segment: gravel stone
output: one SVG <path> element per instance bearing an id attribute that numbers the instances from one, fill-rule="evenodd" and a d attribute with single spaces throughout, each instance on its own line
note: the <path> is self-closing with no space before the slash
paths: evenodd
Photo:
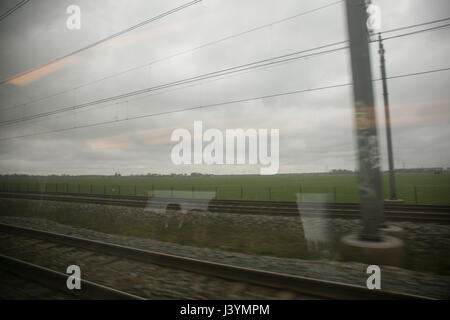
<path id="1" fill-rule="evenodd" d="M 63 225 L 48 220 L 32 218 L 0 216 L 0 223 L 4 223 L 80 237 L 143 249 L 216 262 L 251 268 L 296 275 L 363 286 L 365 286 L 368 275 L 366 273 L 367 264 L 360 263 L 325 260 L 304 260 L 251 255 L 214 249 L 195 247 L 159 241 L 150 239 L 146 239 L 107 234 L 95 231 Z M 381 285 L 382 289 L 442 299 L 448 299 L 450 295 L 450 277 L 442 275 L 420 272 L 389 266 L 381 266 L 382 274 L 382 280 Z M 422 234 L 421 241 L 440 241 L 441 245 L 450 243 L 449 235 L 442 237 L 448 230 L 448 226 L 432 225 L 421 225 L 408 222 L 395 223 L 408 231 L 407 234 Z M 333 219 L 333 223 L 337 228 L 341 228 L 344 233 L 354 229 L 358 225 L 358 221 L 338 219 Z M 428 250 L 425 242 L 419 249 Z M 439 238 L 434 237 L 430 239 L 429 234 L 439 235 Z M 280 293 L 281 299 L 289 294 Z M 195 284 L 201 287 L 203 283 Z M 238 289 L 241 284 L 236 284 Z"/>

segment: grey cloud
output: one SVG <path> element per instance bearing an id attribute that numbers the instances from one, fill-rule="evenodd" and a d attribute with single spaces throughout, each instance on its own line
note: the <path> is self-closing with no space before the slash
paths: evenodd
<path id="1" fill-rule="evenodd" d="M 199 4 L 78 55 L 61 68 L 25 86 L 0 85 L 0 108 L 23 104 L 34 99 L 65 90 L 70 92 L 38 102 L 12 108 L 8 111 L 0 109 L 0 118 L 5 120 L 53 110 L 173 81 L 229 67 L 347 39 L 343 4 L 337 5 L 214 45 L 156 63 L 92 85 L 79 87 L 85 83 L 192 48 L 205 43 L 326 4 L 332 1 L 228 1 L 206 0 Z M 0 141 L 0 173 L 87 173 L 110 174 L 118 170 L 123 173 L 176 172 L 258 173 L 258 167 L 246 166 L 174 166 L 170 160 L 171 144 L 169 140 L 171 130 L 182 126 L 191 130 L 194 120 L 202 120 L 206 127 L 229 128 L 280 128 L 280 172 L 322 171 L 333 168 L 355 169 L 355 153 L 351 86 L 185 112 L 19 139 Z M 0 137 L 5 137 L 58 129 L 231 100 L 351 82 L 348 50 L 338 52 L 184 86 L 173 88 L 64 113 L 59 115 L 0 128 Z M 1 51 L 0 79 L 4 79 L 81 47 L 161 12 L 180 5 L 184 1 L 78 1 L 83 15 L 82 30 L 74 32 L 65 28 L 65 9 L 69 2 L 44 0 L 25 6 L 0 24 Z M 389 84 L 396 164 L 435 166 L 450 166 L 449 143 L 449 77 L 447 72 L 389 80 Z M 448 29 L 385 42 L 389 76 L 448 66 Z M 444 0 L 429 2 L 421 0 L 389 1 L 373 1 L 381 6 L 383 30 L 440 18 L 444 12 L 449 12 L 449 2 Z M 375 83 L 375 89 L 383 167 L 386 167 L 383 109 L 380 83 Z M 377 48 L 375 44 L 372 48 L 372 67 L 374 79 L 379 77 Z M 0 6 L 0 11 L 6 10 L 13 2 L 4 1 Z"/>

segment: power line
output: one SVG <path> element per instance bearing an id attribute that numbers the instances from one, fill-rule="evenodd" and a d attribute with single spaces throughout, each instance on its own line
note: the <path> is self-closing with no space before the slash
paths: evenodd
<path id="1" fill-rule="evenodd" d="M 102 99 L 97 100 L 83 104 L 56 110 L 44 113 L 32 115 L 27 117 L 19 118 L 0 122 L 0 126 L 8 125 L 29 120 L 74 110 L 87 107 L 93 105 L 119 99 L 152 91 L 159 90 L 186 83 L 208 79 L 212 77 L 219 76 L 231 73 L 247 70 L 245 67 L 249 67 L 253 65 L 257 68 L 266 65 L 257 65 L 266 62 L 271 61 L 270 64 L 284 62 L 287 60 L 277 61 L 272 61 L 274 60 L 303 53 L 341 44 L 348 43 L 348 41 L 341 41 L 317 47 L 280 56 L 273 58 L 258 61 L 251 63 L 217 71 L 169 83 L 131 92 L 124 94 Z M 435 31 L 450 26 L 450 24 L 442 25 L 416 31 L 385 38 L 383 39 L 386 40 L 415 34 L 428 31 Z M 320 54 L 327 53 L 327 51 L 319 53 L 317 53 L 305 56 L 308 57 Z M 336 50 L 344 49 L 348 47 L 342 47 Z M 298 59 L 304 57 L 296 57 L 292 59 Z M 402 27 L 407 28 L 412 26 Z M 244 68 L 246 69 L 239 70 L 239 69 Z M 376 42 L 374 40 L 370 42 Z M 330 51 L 335 51 L 335 49 Z"/>
<path id="2" fill-rule="evenodd" d="M 21 7 L 29 2 L 31 0 L 23 0 L 18 3 L 12 8 L 8 10 L 2 14 L 0 16 L 0 21 L 1 21 L 13 13 Z"/>
<path id="3" fill-rule="evenodd" d="M 84 84 L 77 87 L 66 90 L 47 96 L 2 109 L 5 111 L 16 107 L 41 101 L 65 93 L 78 89 L 85 86 L 109 79 L 152 64 L 159 62 L 181 55 L 198 50 L 202 48 L 228 40 L 237 37 L 259 30 L 263 28 L 287 21 L 296 18 L 337 4 L 343 2 L 341 0 L 323 6 L 306 11 L 266 24 L 235 34 L 216 40 L 204 44 L 184 51 L 155 60 L 151 62 L 128 69 Z M 387 30 L 380 33 L 387 33 L 416 27 L 440 22 L 450 20 L 450 17 L 436 20 L 423 23 Z M 410 33 L 398 35 L 393 37 L 385 38 L 388 39 L 406 36 L 426 31 L 437 30 L 449 25 L 445 25 L 417 31 Z M 370 42 L 376 42 L 374 40 Z"/>
<path id="4" fill-rule="evenodd" d="M 419 72 L 406 74 L 402 75 L 392 76 L 386 77 L 386 79 L 394 79 L 407 77 L 421 75 L 435 73 L 439 72 L 448 71 L 450 70 L 450 66 L 449 68 L 443 68 L 430 70 Z M 380 81 L 381 79 L 381 78 L 380 79 L 376 79 L 373 81 Z"/>
<path id="5" fill-rule="evenodd" d="M 281 19 L 262 25 L 228 36 L 203 44 L 193 48 L 160 58 L 152 61 L 148 63 L 133 67 L 117 73 L 80 85 L 76 87 L 33 100 L 23 103 L 14 105 L 10 107 L 0 109 L 4 111 L 12 109 L 16 107 L 34 103 L 62 94 L 67 93 L 80 88 L 86 86 L 106 80 L 144 67 L 169 59 L 182 55 L 193 52 L 200 49 L 234 38 L 271 26 L 308 14 L 333 6 L 342 2 L 342 0 L 340 0 L 315 8 Z M 382 33 L 387 33 L 435 23 L 450 20 L 450 17 L 436 20 L 388 30 L 381 32 Z M 404 36 L 409 34 L 395 36 L 397 37 Z"/>
<path id="6" fill-rule="evenodd" d="M 294 56 L 302 53 L 309 52 L 349 42 L 347 41 L 340 41 L 321 46 L 300 51 L 272 58 L 262 60 L 216 71 L 209 73 L 172 82 L 123 94 L 96 100 L 82 104 L 77 105 L 24 117 L 0 122 L 0 126 L 6 126 L 29 120 L 45 117 L 61 113 L 81 109 L 94 105 L 125 98 L 171 87 L 221 76 L 269 65 L 273 65 L 285 62 L 332 52 L 348 48 L 348 46 L 336 48 L 334 49 L 302 56 Z M 434 27 L 413 32 L 386 38 L 384 40 L 403 36 L 407 36 L 421 32 L 436 30 L 450 25 L 450 24 L 442 26 Z"/>
<path id="7" fill-rule="evenodd" d="M 446 24 L 444 25 L 438 26 L 420 30 L 415 31 L 398 35 L 387 37 L 383 38 L 383 40 L 387 40 L 401 37 L 408 36 L 421 33 L 423 32 L 432 31 L 441 30 L 450 26 L 450 24 Z M 375 41 L 371 41 L 371 42 L 375 42 L 376 40 Z"/>
<path id="8" fill-rule="evenodd" d="M 248 98 L 232 100 L 210 104 L 202 105 L 198 106 L 181 108 L 173 110 L 147 114 L 123 119 L 119 119 L 72 127 L 59 129 L 36 133 L 10 137 L 0 138 L 0 141 L 3 141 L 28 137 L 62 132 L 71 130 L 87 128 L 123 122 L 145 118 L 153 117 L 171 114 L 210 108 L 227 105 L 252 101 L 279 97 L 284 96 L 330 89 L 351 86 L 353 83 L 341 83 L 332 85 L 292 91 Z M 393 79 L 409 77 L 445 71 L 449 71 L 450 67 L 446 68 L 443 68 L 399 75 L 387 77 L 387 79 Z M 375 79 L 371 81 L 379 81 L 382 79 Z"/>
<path id="9" fill-rule="evenodd" d="M 227 105 L 271 98 L 302 93 L 342 87 L 349 86 L 352 84 L 350 83 L 343 83 L 334 85 L 298 90 L 287 92 L 261 96 L 228 101 L 198 106 L 182 108 L 174 110 L 154 113 L 132 117 L 124 119 L 119 119 L 86 125 L 77 126 L 73 127 L 60 129 L 37 133 L 11 137 L 4 138 L 0 138 L 0 141 L 2 141 L 14 139 L 47 134 L 52 133 L 67 131 L 77 129 L 86 128 L 128 121 L 151 117 L 171 114 L 202 109 L 211 108 L 219 106 Z"/>
<path id="10" fill-rule="evenodd" d="M 417 27 L 432 24 L 442 22 L 450 20 L 450 17 L 446 18 L 444 18 L 436 20 L 426 22 L 412 25 L 390 29 L 380 32 L 380 33 L 384 34 L 394 32 L 403 30 Z"/>
<path id="11" fill-rule="evenodd" d="M 8 110 L 26 104 L 31 104 L 37 102 L 63 94 L 93 84 L 116 77 L 141 68 L 145 67 L 170 59 L 189 53 L 232 39 L 269 27 L 312 13 L 316 12 L 340 3 L 344 0 L 339 0 L 322 6 L 298 13 L 288 17 L 273 21 L 269 23 L 254 27 L 250 29 L 208 42 L 195 47 L 166 56 L 122 71 L 120 72 L 109 75 L 102 78 L 91 81 L 70 89 L 61 91 L 53 94 L 23 103 L 4 108 L 0 108 L 0 110 Z"/>
<path id="12" fill-rule="evenodd" d="M 7 79 L 0 82 L 0 86 L 1 85 L 13 79 L 27 74 L 61 60 L 73 55 L 75 55 L 81 52 L 94 47 L 100 44 L 122 35 L 126 33 L 141 27 L 147 24 L 163 18 L 167 16 L 189 7 L 202 1 L 203 0 L 195 0 L 190 2 L 189 2 L 170 10 L 156 16 L 148 19 L 135 25 L 121 31 L 81 48 L 74 51 L 61 57 L 55 59 L 45 64 L 11 77 Z"/>
<path id="13" fill-rule="evenodd" d="M 39 118 L 45 117 L 70 111 L 76 110 L 103 103 L 117 100 L 150 92 L 163 89 L 194 82 L 206 80 L 212 78 L 231 74 L 261 67 L 283 63 L 296 60 L 334 52 L 348 48 L 348 46 L 340 47 L 299 56 L 299 54 L 315 51 L 347 43 L 347 41 L 340 41 L 312 48 L 257 61 L 223 69 L 212 72 L 167 83 L 118 95 L 100 99 L 81 104 L 76 105 L 55 110 L 0 122 L 0 126 L 4 126 Z"/>
<path id="14" fill-rule="evenodd" d="M 157 95 L 164 94 L 171 92 L 182 90 L 187 88 L 204 84 L 204 82 L 198 82 L 196 83 L 192 83 L 184 85 L 182 84 L 172 89 L 161 92 L 157 92 L 134 98 L 128 99 L 122 102 L 116 102 L 96 107 L 96 110 L 99 110 L 125 103 L 128 113 L 128 105 L 130 101 L 134 101 L 141 100 Z M 241 75 L 249 73 L 255 71 L 255 69 L 251 70 L 244 71 L 238 74 L 231 74 L 223 76 L 208 80 L 207 82 L 210 83 L 221 80 L 228 77 Z M 274 65 L 268 65 L 257 69 L 258 71 L 268 69 Z M 37 120 L 30 120 L 32 125 L 37 122 L 41 122 L 47 119 L 39 119 Z M 286 62 L 281 62 L 276 66 L 282 65 L 288 63 L 295 62 L 293 61 L 288 61 Z"/>
<path id="15" fill-rule="evenodd" d="M 272 60 L 277 59 L 327 47 L 348 42 L 348 40 L 334 43 L 285 55 L 230 68 L 217 71 L 210 73 L 161 85 L 136 91 L 130 92 L 125 94 L 89 102 L 85 104 L 69 107 L 26 117 L 0 122 L 0 125 L 7 125 L 64 112 L 71 111 L 93 105 L 119 99 L 152 91 L 168 88 L 176 85 L 180 85 L 195 81 L 207 79 L 213 77 L 226 75 L 230 73 L 239 72 L 250 69 L 248 68 L 238 70 L 234 70 L 268 61 L 272 61 L 267 64 L 257 65 L 251 68 L 258 68 L 272 64 L 277 64 L 288 61 L 331 52 L 347 48 L 345 47 L 317 53 L 300 57 L 296 57 L 279 61 L 274 61 Z M 337 1 L 327 5 L 313 9 L 261 26 L 230 36 L 208 43 L 196 48 L 198 48 L 234 37 L 271 25 L 292 19 L 296 17 L 320 10 L 339 3 L 343 1 Z M 428 22 L 384 31 L 385 33 L 394 31 L 442 21 L 450 19 L 449 18 Z M 421 32 L 438 29 L 449 25 L 445 25 L 395 36 L 384 39 L 387 39 L 409 35 Z M 174 55 L 183 54 L 182 52 Z"/>

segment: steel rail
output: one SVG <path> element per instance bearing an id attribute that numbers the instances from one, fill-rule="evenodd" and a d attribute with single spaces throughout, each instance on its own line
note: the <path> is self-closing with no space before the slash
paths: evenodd
<path id="1" fill-rule="evenodd" d="M 82 197 L 107 198 L 142 201 L 147 201 L 151 196 L 130 195 L 118 194 L 86 193 L 56 192 L 42 192 L 20 191 L 6 191 L 2 190 L 0 194 L 27 194 L 50 195 Z M 219 204 L 232 204 L 246 206 L 263 206 L 290 207 L 297 206 L 298 202 L 293 201 L 254 200 L 236 200 L 214 199 L 214 202 Z M 450 212 L 450 206 L 448 205 L 411 204 L 393 204 L 385 203 L 385 208 L 425 211 L 431 211 L 436 212 L 441 211 Z M 360 205 L 357 203 L 351 203 L 315 202 L 299 202 L 303 205 L 314 206 L 322 206 L 344 208 L 356 208 Z M 202 199 L 196 198 L 186 198 L 156 197 L 156 199 L 167 200 L 176 199 L 185 202 L 197 202 Z M 188 189 L 186 192 L 190 192 Z"/>
<path id="2" fill-rule="evenodd" d="M 80 279 L 81 285 L 81 289 L 77 289 L 71 290 L 67 288 L 66 283 L 68 275 L 54 270 L 1 254 L 0 255 L 0 267 L 6 271 L 22 278 L 26 278 L 30 280 L 64 293 L 82 299 L 87 299 L 91 298 L 101 300 L 144 300 L 144 298 L 124 292 L 102 285 L 86 280 Z"/>
<path id="3" fill-rule="evenodd" d="M 325 218 L 342 218 L 355 219 L 360 218 L 360 214 L 358 204 L 341 203 L 308 203 L 259 201 L 235 200 L 211 200 L 176 198 L 160 198 L 129 196 L 107 195 L 52 193 L 0 192 L 0 198 L 7 198 L 37 200 L 71 202 L 78 203 L 121 206 L 154 209 L 166 209 L 168 205 L 173 204 L 183 205 L 186 210 L 198 210 L 199 203 L 204 205 L 205 201 L 209 201 L 207 210 L 211 212 L 224 213 L 247 214 L 273 215 L 282 216 L 309 216 Z M 393 221 L 408 221 L 425 222 L 450 223 L 450 207 L 442 206 L 389 205 L 385 205 L 386 219 Z"/>
<path id="4" fill-rule="evenodd" d="M 332 299 L 391 299 L 395 300 L 402 299 L 432 299 L 432 298 L 383 290 L 370 290 L 365 287 L 292 275 L 235 266 L 162 253 L 108 243 L 50 232 L 16 226 L 8 224 L 0 224 L 0 231 L 67 245 L 130 259 L 138 261 L 210 276 L 267 287 L 295 292 L 313 297 Z"/>

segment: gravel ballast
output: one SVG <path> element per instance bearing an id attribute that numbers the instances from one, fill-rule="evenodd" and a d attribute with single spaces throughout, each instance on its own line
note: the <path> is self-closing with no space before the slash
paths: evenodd
<path id="1" fill-rule="evenodd" d="M 251 268 L 296 275 L 363 286 L 365 286 L 368 275 L 366 271 L 368 265 L 361 263 L 324 260 L 305 260 L 273 257 L 257 255 L 250 255 L 222 250 L 196 247 L 154 240 L 108 234 L 81 228 L 77 228 L 42 219 L 20 217 L 0 216 L 0 222 L 36 229 L 80 237 L 143 249 L 216 262 Z M 449 299 L 450 277 L 448 276 L 413 271 L 391 266 L 381 266 L 381 289 L 443 299 Z M 414 228 L 414 224 L 406 223 L 401 227 Z M 418 225 L 419 229 L 425 227 Z"/>

